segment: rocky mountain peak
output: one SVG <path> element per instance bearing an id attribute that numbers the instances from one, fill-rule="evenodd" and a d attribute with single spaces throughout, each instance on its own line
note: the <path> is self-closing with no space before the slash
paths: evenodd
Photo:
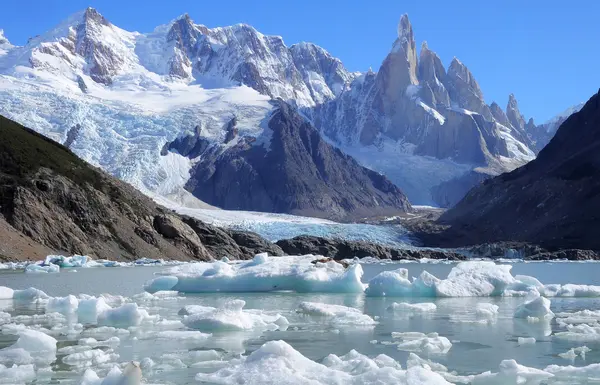
<path id="1" fill-rule="evenodd" d="M 513 93 L 509 94 L 509 98 L 506 110 L 506 114 L 510 122 L 514 128 L 519 130 L 523 130 L 525 126 L 525 121 L 523 116 L 520 112 L 517 101 Z"/>
<path id="2" fill-rule="evenodd" d="M 429 105 L 434 107 L 439 106 L 450 107 L 450 100 L 448 92 L 444 85 L 447 81 L 447 76 L 446 71 L 440 59 L 435 52 L 429 50 L 427 43 L 423 42 L 420 53 L 418 71 L 419 81 L 422 85 L 421 92 L 422 99 Z"/>
<path id="3" fill-rule="evenodd" d="M 511 124 L 506 114 L 502 108 L 495 102 L 490 103 L 490 109 L 493 117 L 496 121 L 506 127 L 510 128 Z"/>
<path id="4" fill-rule="evenodd" d="M 410 84 L 418 84 L 417 73 L 417 64 L 416 45 L 412 26 L 408 18 L 408 14 L 403 14 L 398 25 L 398 38 L 394 43 L 392 51 L 388 57 L 389 58 L 393 55 L 399 56 L 399 60 L 403 60 L 407 62 L 402 66 L 407 67 Z"/>
<path id="5" fill-rule="evenodd" d="M 95 23 L 108 26 L 111 25 L 106 18 L 102 15 L 95 9 L 91 7 L 89 7 L 84 11 L 83 18 L 83 23 L 86 24 L 91 23 Z"/>

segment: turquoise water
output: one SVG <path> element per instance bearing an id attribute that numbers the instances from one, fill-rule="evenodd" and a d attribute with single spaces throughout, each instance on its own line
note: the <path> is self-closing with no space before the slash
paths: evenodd
<path id="1" fill-rule="evenodd" d="M 270 340 L 284 340 L 304 356 L 318 362 L 329 354 L 343 355 L 353 349 L 370 357 L 385 354 L 396 360 L 404 367 L 409 354 L 393 345 L 392 332 L 436 332 L 452 341 L 452 347 L 448 353 L 430 355 L 417 353 L 422 357 L 441 363 L 461 375 L 475 374 L 490 370 L 495 372 L 503 359 L 514 359 L 523 365 L 542 369 L 551 364 L 583 366 L 600 361 L 600 342 L 571 342 L 555 338 L 552 334 L 564 330 L 555 320 L 549 323 L 534 323 L 512 318 L 516 307 L 524 302 L 524 298 L 456 298 L 436 299 L 368 298 L 361 294 L 238 293 L 234 294 L 183 295 L 177 298 L 142 305 L 152 314 L 159 314 L 163 319 L 180 320 L 178 312 L 183 306 L 192 304 L 217 307 L 229 299 L 243 299 L 246 303 L 245 309 L 260 309 L 268 313 L 280 313 L 291 322 L 286 331 L 223 333 L 209 343 L 199 346 L 180 341 L 156 341 L 152 339 L 136 338 L 136 332 L 121 338 L 121 344 L 114 350 L 119 356 L 118 362 L 150 358 L 157 363 L 165 363 L 172 354 L 182 354 L 190 350 L 215 349 L 223 354 L 225 360 L 249 354 Z M 132 268 L 114 268 L 78 269 L 77 273 L 64 270 L 57 274 L 25 274 L 21 272 L 0 272 L 0 285 L 16 289 L 35 287 L 44 291 L 51 296 L 61 296 L 83 294 L 97 295 L 107 293 L 129 297 L 141 292 L 143 283 L 162 269 L 158 267 L 136 267 Z M 514 263 L 512 273 L 534 276 L 544 283 L 570 283 L 600 285 L 600 265 L 593 263 Z M 327 321 L 315 321 L 295 312 L 302 301 L 320 302 L 357 308 L 378 321 L 374 327 L 356 326 L 343 326 Z M 148 383 L 197 384 L 193 377 L 200 371 L 209 371 L 214 369 L 191 367 L 184 362 L 184 368 L 179 365 L 162 365 L 162 369 L 143 372 Z M 445 277 L 454 264 L 364 264 L 365 282 L 381 271 L 405 267 L 411 276 L 418 276 L 423 269 L 439 277 Z M 84 369 L 62 364 L 60 354 L 52 365 L 53 374 L 37 380 L 36 384 L 65 383 L 77 383 Z M 555 313 L 600 308 L 600 300 L 596 298 L 553 298 L 551 308 Z M 421 315 L 413 314 L 397 314 L 386 310 L 392 302 L 434 302 L 437 306 L 437 311 Z M 499 305 L 498 319 L 491 323 L 475 322 L 474 307 L 481 302 Z M 12 315 L 43 313 L 43 308 L 30 304 L 16 304 L 11 301 L 0 301 L 0 308 Z M 573 363 L 557 355 L 584 344 L 592 349 L 583 360 L 579 356 Z M 82 336 L 58 336 L 59 348 L 75 343 Z M 17 338 L 12 335 L 0 335 L 0 348 L 11 345 Z M 534 344 L 518 346 L 517 337 L 534 337 L 538 341 Z M 102 376 L 109 369 L 106 365 L 94 367 Z"/>

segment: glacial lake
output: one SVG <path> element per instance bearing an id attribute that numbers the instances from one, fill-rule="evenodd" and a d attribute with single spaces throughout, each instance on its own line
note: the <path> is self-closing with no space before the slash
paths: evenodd
<path id="1" fill-rule="evenodd" d="M 363 294 L 304 294 L 279 292 L 275 293 L 240 293 L 182 294 L 156 301 L 137 301 L 140 307 L 164 320 L 181 320 L 180 309 L 188 305 L 220 307 L 229 300 L 240 299 L 246 302 L 244 309 L 258 309 L 269 314 L 278 313 L 287 318 L 289 325 L 283 330 L 215 333 L 212 339 L 203 342 L 172 339 L 154 339 L 148 326 L 134 327 L 129 335 L 118 335 L 121 343 L 110 348 L 119 358 L 100 363 L 89 362 L 78 365 L 68 365 L 62 362 L 63 354 L 58 354 L 49 371 L 38 377 L 34 384 L 78 384 L 86 367 L 93 368 L 102 378 L 114 364 L 152 359 L 152 368 L 143 368 L 144 382 L 155 384 L 199 384 L 195 374 L 202 372 L 213 372 L 258 349 L 268 341 L 282 340 L 312 361 L 320 362 L 330 354 L 342 356 L 353 350 L 372 358 L 384 353 L 405 368 L 410 352 L 399 350 L 392 333 L 405 332 L 437 333 L 450 341 L 453 347 L 445 354 L 414 351 L 418 356 L 443 365 L 450 371 L 463 376 L 489 371 L 497 372 L 502 360 L 514 359 L 521 365 L 541 369 L 554 365 L 580 367 L 600 362 L 600 338 L 586 338 L 579 340 L 556 338 L 555 333 L 565 332 L 565 327 L 554 319 L 548 322 L 531 322 L 513 317 L 517 307 L 527 300 L 521 297 L 421 298 L 367 297 Z M 121 267 L 117 268 L 94 268 L 62 269 L 60 273 L 31 274 L 15 271 L 0 271 L 0 285 L 15 289 L 37 288 L 52 296 L 113 294 L 130 298 L 144 291 L 142 285 L 165 267 Z M 531 275 L 544 283 L 600 285 L 600 263 L 545 262 L 535 263 L 513 262 L 512 275 Z M 330 319 L 317 319 L 295 312 L 303 301 L 324 303 L 355 308 L 377 321 L 375 325 L 342 324 Z M 395 264 L 364 264 L 364 283 L 382 271 L 405 268 L 415 277 L 425 270 L 443 279 L 456 264 L 450 263 L 417 263 Z M 551 309 L 554 313 L 573 312 L 586 309 L 600 310 L 600 298 L 551 298 Z M 0 299 L 0 310 L 12 316 L 42 314 L 46 311 L 41 304 Z M 387 309 L 393 302 L 434 303 L 438 309 L 428 312 L 395 312 Z M 498 315 L 488 322 L 481 322 L 473 313 L 479 303 L 490 303 L 498 306 Z M 192 362 L 189 351 L 214 350 L 220 357 L 205 364 Z M 74 345 L 86 334 L 55 335 L 58 348 Z M 558 356 L 570 350 L 584 345 L 592 350 L 572 360 Z M 11 345 L 18 339 L 15 335 L 4 333 L 0 335 L 0 349 Z M 38 327 L 53 328 L 52 320 L 40 319 Z M 518 343 L 518 337 L 534 337 L 535 343 Z M 574 378 L 570 384 L 588 383 Z M 109 333 L 96 339 L 112 337 Z"/>

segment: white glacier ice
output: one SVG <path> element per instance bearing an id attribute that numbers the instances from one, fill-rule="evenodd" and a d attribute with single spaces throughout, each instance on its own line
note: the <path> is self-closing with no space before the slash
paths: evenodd
<path id="1" fill-rule="evenodd" d="M 209 374 L 199 372 L 196 376 L 197 380 L 213 384 L 232 385 L 243 383 L 249 384 L 276 385 L 286 384 L 291 385 L 301 384 L 322 385 L 337 385 L 341 384 L 354 385 L 396 384 L 403 385 L 446 385 L 451 384 L 436 373 L 423 367 L 413 367 L 406 370 L 402 370 L 396 367 L 390 367 L 388 360 L 372 360 L 366 357 L 357 357 L 353 354 L 336 358 L 329 356 L 322 365 L 307 358 L 283 341 L 269 341 L 238 363 Z M 350 360 L 359 361 L 359 364 L 349 365 L 344 362 Z"/>
<path id="2" fill-rule="evenodd" d="M 338 326 L 349 325 L 360 325 L 364 326 L 375 325 L 377 322 L 368 315 L 355 308 L 348 307 L 344 306 L 313 302 L 301 302 L 295 312 L 312 317 L 314 319 L 318 319 L 325 320 L 330 323 Z"/>
<path id="3" fill-rule="evenodd" d="M 6 348 L 0 350 L 0 362 L 10 362 L 16 359 L 18 364 L 28 364 L 47 365 L 53 362 L 56 358 L 57 346 L 57 339 L 39 331 L 28 329 L 18 332 L 18 340 L 12 345 Z"/>
<path id="4" fill-rule="evenodd" d="M 394 342 L 398 349 L 399 350 L 418 353 L 433 354 L 445 354 L 451 349 L 452 344 L 446 337 L 440 336 L 436 333 L 428 333 L 428 334 L 417 332 L 393 332 L 391 337 L 399 341 Z"/>
<path id="5" fill-rule="evenodd" d="M 554 375 L 546 371 L 528 367 L 519 364 L 514 360 L 503 360 L 499 366 L 499 371 L 495 373 L 489 372 L 482 373 L 474 376 L 473 377 L 470 383 L 474 385 L 540 385 L 553 376 Z"/>
<path id="6" fill-rule="evenodd" d="M 539 321 L 548 320 L 554 317 L 554 313 L 550 309 L 551 301 L 544 297 L 539 296 L 532 300 L 526 302 L 520 305 L 516 310 L 514 314 L 514 318 L 523 318 L 529 321 Z"/>
<path id="7" fill-rule="evenodd" d="M 532 337 L 518 337 L 517 340 L 518 345 L 525 345 L 532 344 L 536 343 L 536 339 Z"/>
<path id="8" fill-rule="evenodd" d="M 346 269 L 339 263 L 332 261 L 325 263 L 311 264 L 315 256 L 292 257 L 270 257 L 265 253 L 256 255 L 254 259 L 244 263 L 230 264 L 220 261 L 189 264 L 174 267 L 146 284 L 145 289 L 150 292 L 161 290 L 176 290 L 182 292 L 259 292 L 282 291 L 311 292 L 341 292 L 358 293 L 363 292 L 365 285 L 360 281 L 363 273 L 361 266 L 357 264 L 353 265 Z"/>
<path id="9" fill-rule="evenodd" d="M 406 314 L 415 313 L 432 312 L 436 310 L 437 306 L 433 303 L 409 303 L 403 302 L 399 303 L 393 302 L 387 309 L 387 310 L 400 313 L 408 313 Z"/>
<path id="10" fill-rule="evenodd" d="M 80 382 L 80 385 L 140 385 L 142 378 L 142 371 L 138 362 L 131 361 L 131 362 L 127 364 L 123 371 L 122 371 L 116 366 L 112 368 L 105 378 L 100 378 L 93 370 L 89 369 L 86 370 Z"/>
<path id="11" fill-rule="evenodd" d="M 494 304 L 488 303 L 478 303 L 475 309 L 475 313 L 478 318 L 487 319 L 492 319 L 498 315 L 499 306 Z"/>
<path id="12" fill-rule="evenodd" d="M 221 307 L 217 308 L 198 306 L 190 306 L 184 309 L 182 313 L 187 313 L 182 321 L 185 326 L 197 330 L 205 332 L 241 331 L 248 330 L 276 330 L 280 328 L 285 328 L 289 323 L 287 319 L 279 314 L 270 315 L 260 310 L 244 310 L 245 301 L 241 300 L 232 300 L 224 303 Z"/>
<path id="13" fill-rule="evenodd" d="M 46 312 L 57 312 L 63 314 L 70 314 L 76 312 L 79 306 L 79 301 L 74 295 L 70 295 L 65 297 L 54 297 L 49 299 L 46 308 Z"/>
<path id="14" fill-rule="evenodd" d="M 125 327 L 136 326 L 140 325 L 145 319 L 150 319 L 151 317 L 145 309 L 141 309 L 136 303 L 128 303 L 118 307 L 105 310 L 98 315 L 98 325 L 103 326 L 109 326 L 125 328 Z"/>

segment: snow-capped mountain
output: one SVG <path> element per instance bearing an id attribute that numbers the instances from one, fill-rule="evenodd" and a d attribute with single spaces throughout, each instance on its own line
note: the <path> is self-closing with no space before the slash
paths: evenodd
<path id="1" fill-rule="evenodd" d="M 532 139 L 513 95 L 505 112 L 495 103 L 487 105 L 479 85 L 470 70 L 455 57 L 446 70 L 435 52 L 424 42 L 418 55 L 413 29 L 408 17 L 403 15 L 398 26 L 398 37 L 377 73 L 369 72 L 357 78 L 336 98 L 314 108 L 311 115 L 317 126 L 335 143 L 367 165 L 386 174 L 404 190 L 414 202 L 430 204 L 450 205 L 457 201 L 474 183 L 478 183 L 488 175 L 493 175 L 513 169 L 533 159 L 536 153 L 531 149 Z"/>
<path id="2" fill-rule="evenodd" d="M 424 42 L 418 55 L 412 26 L 405 14 L 400 20 L 397 39 L 378 72 L 352 73 L 345 69 L 341 61 L 313 43 L 301 43 L 286 47 L 281 37 L 264 35 L 247 25 L 213 28 L 194 23 L 187 14 L 148 33 L 128 32 L 114 25 L 93 8 L 88 9 L 72 16 L 47 33 L 30 39 L 24 47 L 13 46 L 0 34 L 0 113 L 67 145 L 80 156 L 149 193 L 175 197 L 188 203 L 192 202 L 184 188 L 202 160 L 201 151 L 190 157 L 164 149 L 168 144 L 188 137 L 191 132 L 225 151 L 242 143 L 268 148 L 271 138 L 269 120 L 276 109 L 270 100 L 278 98 L 297 108 L 316 126 L 327 141 L 358 160 L 362 165 L 384 174 L 404 191 L 414 203 L 449 205 L 456 201 L 474 184 L 488 177 L 524 164 L 535 157 L 536 133 L 553 131 L 533 128 L 533 120 L 525 124 L 513 96 L 505 112 L 496 104 L 487 105 L 477 81 L 465 65 L 455 58 L 446 70 L 438 56 Z M 235 136 L 228 128 L 235 118 Z"/>

